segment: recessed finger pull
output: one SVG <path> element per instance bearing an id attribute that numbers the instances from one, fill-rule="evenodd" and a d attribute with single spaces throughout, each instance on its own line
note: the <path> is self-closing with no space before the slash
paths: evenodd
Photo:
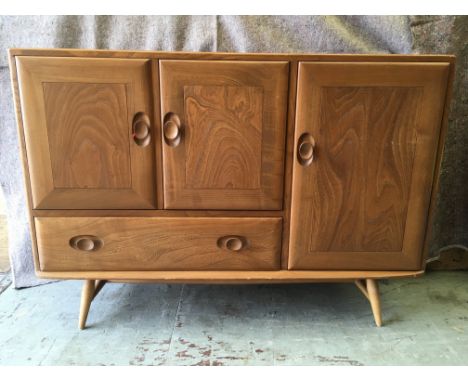
<path id="1" fill-rule="evenodd" d="M 103 245 L 103 241 L 96 236 L 88 235 L 80 235 L 71 238 L 69 243 L 71 247 L 75 249 L 80 251 L 91 252 L 99 250 Z"/>
<path id="2" fill-rule="evenodd" d="M 181 123 L 180 119 L 177 114 L 170 112 L 165 115 L 163 123 L 163 131 L 164 139 L 166 144 L 172 147 L 176 147 L 180 142 L 182 138 L 182 130 Z"/>
<path id="3" fill-rule="evenodd" d="M 247 241 L 244 237 L 240 236 L 236 236 L 232 235 L 233 236 L 224 236 L 218 239 L 218 240 L 217 244 L 219 248 L 231 251 L 236 252 L 240 251 L 246 247 L 247 243 Z"/>
<path id="4" fill-rule="evenodd" d="M 150 143 L 151 139 L 151 126 L 149 117 L 143 112 L 139 112 L 135 114 L 133 119 L 132 128 L 133 138 L 136 144 L 140 146 L 146 146 Z"/>
<path id="5" fill-rule="evenodd" d="M 298 141 L 297 148 L 297 158 L 299 162 L 302 166 L 307 166 L 311 164 L 314 158 L 315 142 L 312 136 L 307 133 L 303 133 L 300 137 Z"/>

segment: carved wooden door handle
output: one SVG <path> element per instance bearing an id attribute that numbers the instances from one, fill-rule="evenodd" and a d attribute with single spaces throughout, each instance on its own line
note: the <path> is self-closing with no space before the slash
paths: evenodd
<path id="1" fill-rule="evenodd" d="M 182 138 L 182 132 L 181 123 L 180 119 L 177 114 L 170 112 L 165 115 L 163 123 L 163 129 L 164 139 L 167 145 L 173 147 L 177 146 L 180 142 Z"/>
<path id="2" fill-rule="evenodd" d="M 308 133 L 303 133 L 300 137 L 298 141 L 297 148 L 297 158 L 299 162 L 302 166 L 307 166 L 311 164 L 314 158 L 315 142 L 312 136 Z"/>
<path id="3" fill-rule="evenodd" d="M 136 144 L 140 146 L 147 146 L 151 140 L 151 126 L 149 117 L 143 112 L 139 112 L 133 117 L 132 129 L 133 137 Z"/>
<path id="4" fill-rule="evenodd" d="M 224 249 L 231 251 L 237 252 L 240 251 L 246 247 L 247 242 L 245 238 L 241 236 L 229 235 L 231 236 L 224 236 L 218 239 L 218 240 L 217 244 L 219 248 Z"/>
<path id="5" fill-rule="evenodd" d="M 96 251 L 103 247 L 103 241 L 96 236 L 88 235 L 80 235 L 71 238 L 69 243 L 71 247 L 77 250 L 88 252 Z"/>

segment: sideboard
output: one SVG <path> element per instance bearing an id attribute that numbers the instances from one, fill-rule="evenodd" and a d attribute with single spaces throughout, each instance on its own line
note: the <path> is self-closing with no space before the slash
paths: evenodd
<path id="1" fill-rule="evenodd" d="M 382 325 L 378 279 L 419 276 L 424 272 L 431 217 L 437 191 L 438 177 L 448 116 L 455 57 L 439 55 L 265 54 L 36 49 L 9 49 L 10 65 L 28 201 L 36 274 L 45 279 L 84 279 L 78 327 L 84 329 L 91 302 L 106 282 L 231 283 L 353 282 L 369 301 L 377 326 Z"/>

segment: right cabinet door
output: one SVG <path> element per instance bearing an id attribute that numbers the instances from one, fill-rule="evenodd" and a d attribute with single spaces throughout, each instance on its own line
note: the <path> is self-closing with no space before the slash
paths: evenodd
<path id="1" fill-rule="evenodd" d="M 289 269 L 384 270 L 413 270 L 421 268 L 423 246 L 448 75 L 449 63 L 304 63 L 299 64 L 293 175 Z"/>

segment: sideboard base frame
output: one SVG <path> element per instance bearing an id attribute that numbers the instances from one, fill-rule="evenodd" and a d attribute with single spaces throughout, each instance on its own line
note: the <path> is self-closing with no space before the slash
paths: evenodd
<path id="1" fill-rule="evenodd" d="M 378 279 L 413 277 L 421 276 L 425 271 L 397 271 L 391 272 L 369 271 L 364 272 L 354 271 L 338 271 L 334 272 L 314 271 L 283 271 L 243 272 L 222 272 L 188 271 L 166 272 L 151 271 L 147 272 L 38 272 L 37 275 L 42 278 L 71 279 L 85 279 L 82 290 L 79 318 L 79 329 L 84 329 L 91 304 L 93 300 L 107 282 L 126 283 L 182 283 L 201 284 L 205 283 L 232 284 L 290 283 L 313 282 L 354 282 L 363 295 L 369 300 L 376 326 L 382 326 L 380 299 L 378 284 Z M 96 277 L 95 279 L 88 277 Z"/>

